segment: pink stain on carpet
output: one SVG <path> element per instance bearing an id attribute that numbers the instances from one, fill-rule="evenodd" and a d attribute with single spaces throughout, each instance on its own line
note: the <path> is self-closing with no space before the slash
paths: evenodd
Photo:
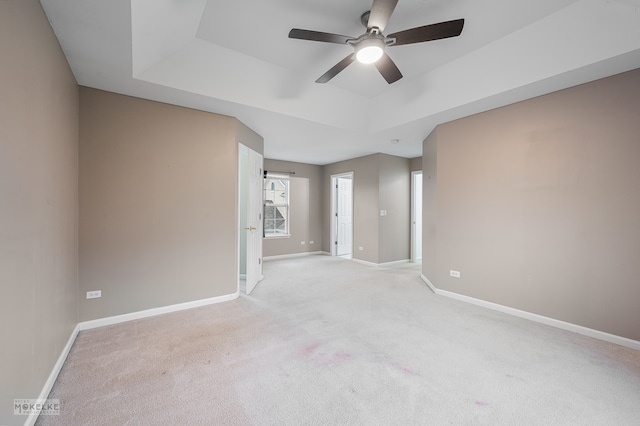
<path id="1" fill-rule="evenodd" d="M 353 358 L 353 357 L 350 353 L 342 352 L 338 352 L 334 355 L 338 358 L 344 360 L 348 360 Z"/>
<path id="2" fill-rule="evenodd" d="M 485 406 L 489 404 L 487 402 L 477 401 L 476 400 L 475 404 L 481 406 Z"/>
<path id="3" fill-rule="evenodd" d="M 352 354 L 343 351 L 339 352 L 334 352 L 329 350 L 325 350 L 320 342 L 316 342 L 305 347 L 303 351 L 303 356 L 321 365 L 331 365 L 343 361 L 349 360 L 353 358 Z"/>
<path id="4" fill-rule="evenodd" d="M 312 344 L 307 346 L 304 350 L 304 354 L 309 356 L 314 354 L 321 344 L 318 342 Z"/>

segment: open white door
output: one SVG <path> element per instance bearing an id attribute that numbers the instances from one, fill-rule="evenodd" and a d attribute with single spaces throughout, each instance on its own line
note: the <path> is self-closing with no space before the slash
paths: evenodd
<path id="1" fill-rule="evenodd" d="M 343 256 L 352 254 L 353 217 L 352 198 L 352 176 L 336 177 L 336 185 L 337 189 L 336 196 L 336 219 L 337 223 L 336 228 L 336 256 Z"/>
<path id="2" fill-rule="evenodd" d="M 244 230 L 247 234 L 246 265 L 246 293 L 250 294 L 262 277 L 262 238 L 263 233 L 262 212 L 263 180 L 263 157 L 255 151 L 249 149 L 248 163 L 249 175 L 247 212 L 247 225 Z"/>

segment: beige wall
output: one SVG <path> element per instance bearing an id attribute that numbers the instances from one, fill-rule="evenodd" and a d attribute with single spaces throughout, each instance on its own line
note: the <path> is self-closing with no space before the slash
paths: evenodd
<path id="1" fill-rule="evenodd" d="M 13 398 L 37 398 L 78 321 L 77 233 L 78 221 L 77 177 L 78 171 L 78 89 L 74 78 L 39 3 L 34 0 L 0 1 L 0 317 L 2 341 L 0 352 L 0 424 L 22 424 L 27 417 L 13 415 Z"/>
<path id="2" fill-rule="evenodd" d="M 427 138 L 424 142 L 423 147 L 423 176 L 423 192 L 422 197 L 423 203 L 422 214 L 423 212 L 422 235 L 422 272 L 427 277 L 435 277 L 437 269 L 438 224 L 437 218 L 438 188 L 437 182 L 438 148 L 437 140 L 438 128 L 436 128 Z"/>
<path id="3" fill-rule="evenodd" d="M 383 263 L 410 259 L 410 252 L 411 214 L 410 209 L 411 195 L 410 191 L 411 185 L 410 161 L 405 158 L 382 154 L 377 155 L 380 163 L 379 172 L 379 210 L 386 210 L 386 215 L 379 217 L 379 254 L 378 263 Z"/>
<path id="4" fill-rule="evenodd" d="M 247 234 L 245 230 L 247 227 L 247 210 L 249 203 L 249 182 L 250 178 L 249 161 L 249 151 L 245 146 L 241 146 L 239 150 L 239 176 L 238 180 L 239 184 L 239 222 L 238 226 L 239 232 L 239 273 L 246 276 L 247 239 Z"/>
<path id="5" fill-rule="evenodd" d="M 425 142 L 425 251 L 436 241 L 437 259 L 435 269 L 426 261 L 423 267 L 424 274 L 439 288 L 640 341 L 640 261 L 640 190 L 640 119 L 640 70 L 629 72 L 439 126 L 436 134 Z M 461 270 L 462 279 L 449 278 L 449 269 Z M 427 179 L 437 175 L 437 194 Z M 437 201 L 436 217 L 431 216 L 428 207 Z M 437 149 L 437 164 L 428 160 Z"/>
<path id="6" fill-rule="evenodd" d="M 237 119 L 81 87 L 80 148 L 80 271 L 81 294 L 91 290 L 102 290 L 102 297 L 98 299 L 80 299 L 80 317 L 83 321 L 200 299 L 231 294 L 237 292 L 238 252 L 237 226 L 238 222 L 238 174 Z"/>
<path id="7" fill-rule="evenodd" d="M 237 143 L 242 144 L 256 152 L 262 155 L 264 152 L 264 142 L 263 137 L 258 134 L 239 120 L 235 119 L 234 118 L 235 124 L 236 139 Z"/>
<path id="8" fill-rule="evenodd" d="M 322 167 L 316 165 L 265 159 L 264 170 L 278 172 L 293 172 L 290 181 L 290 238 L 263 238 L 263 257 L 321 251 L 322 243 Z M 301 244 L 303 240 L 305 244 Z"/>
<path id="9" fill-rule="evenodd" d="M 423 157 L 416 157 L 418 158 L 414 158 L 410 159 L 410 171 L 418 171 L 422 170 L 422 161 Z"/>

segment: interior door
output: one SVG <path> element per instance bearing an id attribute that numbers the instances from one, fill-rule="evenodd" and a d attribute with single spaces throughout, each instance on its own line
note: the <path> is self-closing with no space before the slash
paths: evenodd
<path id="1" fill-rule="evenodd" d="M 336 255 L 340 256 L 352 254 L 353 217 L 352 206 L 352 178 L 338 177 L 337 182 L 336 210 L 337 214 L 337 242 Z"/>
<path id="2" fill-rule="evenodd" d="M 249 175 L 247 212 L 247 226 L 244 231 L 247 233 L 246 268 L 246 293 L 250 294 L 262 278 L 262 245 L 263 225 L 262 221 L 263 173 L 263 157 L 255 151 L 249 149 L 248 163 Z"/>

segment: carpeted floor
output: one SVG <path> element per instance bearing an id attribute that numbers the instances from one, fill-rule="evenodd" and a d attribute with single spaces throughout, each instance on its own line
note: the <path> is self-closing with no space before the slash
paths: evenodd
<path id="1" fill-rule="evenodd" d="M 91 330 L 80 333 L 49 397 L 61 399 L 61 415 L 40 417 L 39 425 L 543 425 L 640 425 L 640 352 L 434 295 L 419 278 L 420 266 L 405 264 L 390 268 L 375 268 L 328 256 L 312 256 L 290 260 L 268 261 L 264 266 L 266 279 L 249 295 L 234 301 Z"/>

